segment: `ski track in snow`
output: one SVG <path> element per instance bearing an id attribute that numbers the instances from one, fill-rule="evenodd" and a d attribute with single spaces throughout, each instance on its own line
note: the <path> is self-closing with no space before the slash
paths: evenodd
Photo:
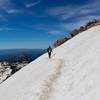
<path id="1" fill-rule="evenodd" d="M 45 81 L 43 87 L 42 86 L 42 91 L 39 97 L 39 100 L 48 100 L 52 94 L 54 90 L 53 85 L 57 80 L 60 74 L 61 74 L 61 70 L 63 66 L 63 60 L 61 59 L 56 59 L 55 62 L 56 60 L 59 61 L 59 65 L 57 66 L 53 66 L 55 67 L 54 72 L 50 75 L 49 75 L 47 80 Z"/>

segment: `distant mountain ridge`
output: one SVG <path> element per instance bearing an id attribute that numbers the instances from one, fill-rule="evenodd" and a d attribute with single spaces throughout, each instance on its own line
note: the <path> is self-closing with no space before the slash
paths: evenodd
<path id="1" fill-rule="evenodd" d="M 5 50 L 0 50 L 0 83 L 4 82 L 4 81 L 10 77 L 15 73 L 21 69 L 22 68 L 29 64 L 30 62 L 34 60 L 41 55 L 46 52 L 45 49 L 7 49 Z"/>
<path id="2" fill-rule="evenodd" d="M 3 49 L 5 50 L 0 50 L 0 61 L 9 61 L 13 62 L 25 60 L 25 59 L 30 62 L 32 61 L 37 57 L 44 53 L 45 53 L 45 49 Z"/>

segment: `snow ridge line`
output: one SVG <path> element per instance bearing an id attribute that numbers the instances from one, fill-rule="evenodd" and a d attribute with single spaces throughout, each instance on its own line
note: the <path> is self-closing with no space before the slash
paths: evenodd
<path id="1" fill-rule="evenodd" d="M 39 100 L 48 100 L 49 99 L 51 95 L 54 90 L 53 85 L 57 80 L 60 74 L 61 74 L 61 70 L 63 66 L 63 60 L 61 59 L 57 59 L 59 60 L 59 64 L 55 69 L 55 70 L 52 74 L 48 76 L 48 81 L 47 79 L 43 86 L 43 89 L 39 98 Z"/>

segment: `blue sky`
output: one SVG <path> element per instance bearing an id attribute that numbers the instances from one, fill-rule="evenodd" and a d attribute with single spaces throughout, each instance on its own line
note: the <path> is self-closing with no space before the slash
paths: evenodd
<path id="1" fill-rule="evenodd" d="M 88 21 L 95 18 L 99 19 L 100 17 L 100 0 L 0 0 L 0 49 L 4 49 L 23 48 L 44 48 L 48 47 L 48 45 L 52 44 L 55 40 L 65 36 L 69 36 L 69 34 L 73 29 L 77 28 L 81 25 L 83 25 Z"/>

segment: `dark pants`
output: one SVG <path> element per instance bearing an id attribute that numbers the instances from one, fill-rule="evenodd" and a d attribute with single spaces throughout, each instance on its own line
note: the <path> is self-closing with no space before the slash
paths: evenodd
<path id="1" fill-rule="evenodd" d="M 49 58 L 50 60 L 51 56 L 51 52 L 48 52 Z"/>

